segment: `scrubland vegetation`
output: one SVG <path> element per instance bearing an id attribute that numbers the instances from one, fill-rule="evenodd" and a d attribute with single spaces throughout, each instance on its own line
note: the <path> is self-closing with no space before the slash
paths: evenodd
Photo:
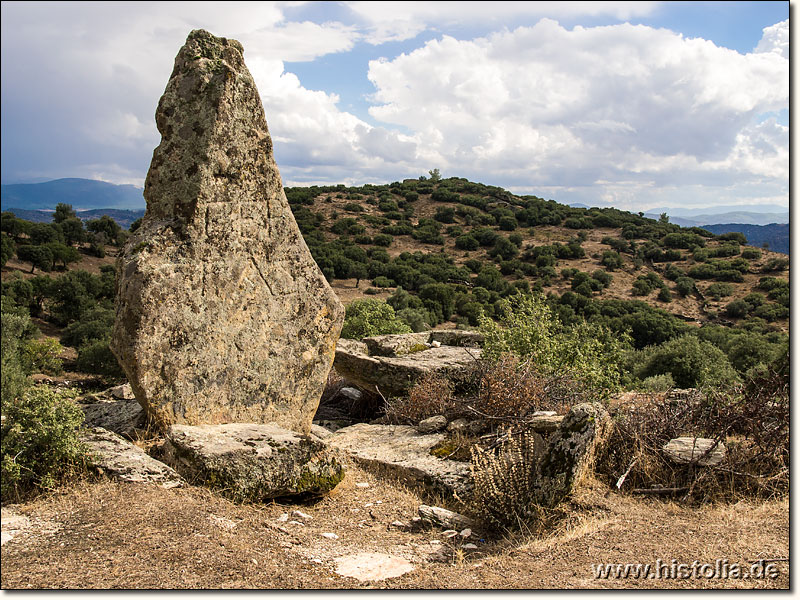
<path id="1" fill-rule="evenodd" d="M 699 228 L 686 228 L 614 209 L 577 209 L 535 196 L 515 196 L 502 188 L 432 175 L 385 185 L 286 188 L 286 194 L 309 249 L 327 279 L 339 290 L 354 283 L 358 298 L 349 304 L 342 336 L 351 338 L 450 327 L 481 329 L 487 337 L 486 360 L 471 382 L 424 381 L 406 398 L 391 401 L 387 415 L 400 421 L 448 410 L 487 415 L 514 427 L 534 410 L 563 409 L 579 399 L 608 399 L 626 389 L 660 394 L 674 388 L 701 388 L 704 402 L 679 406 L 658 401 L 619 415 L 615 454 L 606 460 L 609 479 L 674 433 L 689 430 L 711 436 L 738 434 L 756 443 L 740 447 L 744 462 L 763 467 L 769 455 L 771 473 L 783 472 L 788 438 L 765 434 L 784 426 L 782 407 L 788 406 L 788 392 L 779 383 L 788 373 L 789 260 L 747 245 L 742 233 L 716 235 Z M 31 386 L 27 374 L 58 374 L 65 368 L 112 382 L 123 376 L 108 346 L 113 319 L 115 273 L 111 254 L 124 243 L 128 234 L 107 216 L 84 224 L 69 206 L 61 204 L 51 224 L 36 224 L 2 214 L 3 446 L 3 493 L 47 487 L 79 462 L 69 399 Z M 53 453 L 35 451 L 37 465 L 25 465 L 17 447 L 42 441 L 20 442 L 34 421 L 52 445 Z M 746 489 L 784 490 L 781 478 L 754 487 L 753 471 L 736 479 L 749 482 Z M 654 481 L 642 457 L 629 476 L 642 484 Z M 743 415 L 770 414 L 756 424 Z M 89 260 L 95 260 L 93 273 L 81 268 Z M 774 391 L 774 397 L 756 391 L 760 387 Z"/>

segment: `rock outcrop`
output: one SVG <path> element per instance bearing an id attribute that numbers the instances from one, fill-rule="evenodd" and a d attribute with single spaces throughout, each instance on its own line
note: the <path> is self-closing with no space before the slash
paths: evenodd
<path id="1" fill-rule="evenodd" d="M 337 345 L 334 365 L 338 373 L 348 380 L 370 391 L 377 389 L 386 397 L 405 394 L 421 376 L 433 372 L 455 378 L 468 372 L 480 357 L 482 336 L 471 332 L 427 332 L 420 333 L 379 336 L 358 340 L 340 339 Z"/>
<path id="2" fill-rule="evenodd" d="M 183 487 L 186 483 L 172 468 L 150 456 L 142 449 L 114 433 L 99 427 L 85 430 L 81 434 L 81 441 L 89 448 L 89 462 L 95 469 L 112 478 L 131 483 L 147 483 L 156 484 L 166 488 Z"/>
<path id="3" fill-rule="evenodd" d="M 379 474 L 386 474 L 411 486 L 436 494 L 451 496 L 455 493 L 464 499 L 470 494 L 472 486 L 469 463 L 439 458 L 430 452 L 445 439 L 445 434 L 437 433 L 422 435 L 413 426 L 358 423 L 338 430 L 326 440 L 329 445 L 346 453 L 362 466 Z"/>
<path id="4" fill-rule="evenodd" d="M 112 348 L 129 379 L 137 398 L 163 429 L 173 424 L 213 424 L 236 422 L 274 423 L 307 434 L 332 362 L 344 311 L 307 249 L 287 203 L 259 95 L 243 58 L 242 44 L 198 30 L 191 32 L 177 56 L 169 82 L 156 110 L 156 122 L 163 139 L 155 150 L 145 184 L 146 214 L 118 260 L 119 282 Z"/>
<path id="5" fill-rule="evenodd" d="M 164 450 L 164 459 L 189 481 L 206 484 L 237 500 L 260 501 L 278 497 L 308 494 L 323 494 L 334 488 L 344 477 L 344 469 L 335 452 L 331 451 L 321 439 L 314 435 L 302 435 L 271 424 L 252 424 L 233 423 L 222 425 L 205 425 L 199 426 L 173 425 L 169 430 Z"/>

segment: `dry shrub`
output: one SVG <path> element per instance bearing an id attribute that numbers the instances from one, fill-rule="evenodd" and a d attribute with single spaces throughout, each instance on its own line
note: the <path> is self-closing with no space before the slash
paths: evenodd
<path id="1" fill-rule="evenodd" d="M 546 510 L 535 502 L 537 479 L 536 467 L 539 457 L 540 449 L 537 443 L 537 433 L 525 429 L 515 433 L 507 429 L 504 433 L 505 442 L 500 447 L 483 449 L 475 445 L 472 449 L 472 471 L 474 486 L 471 502 L 471 511 L 481 520 L 500 528 L 519 528 L 529 523 L 538 521 Z"/>
<path id="2" fill-rule="evenodd" d="M 632 402 L 618 407 L 613 432 L 597 461 L 597 472 L 614 485 L 623 474 L 627 473 L 622 489 L 647 488 L 658 486 L 677 489 L 684 497 L 698 500 L 735 499 L 745 496 L 770 497 L 788 493 L 789 461 L 789 383 L 787 362 L 786 370 L 774 368 L 742 385 L 704 395 L 652 397 L 647 401 Z M 662 448 L 669 440 L 681 436 L 703 437 L 725 442 L 726 456 L 719 465 L 708 467 L 675 464 L 667 458 Z"/>
<path id="3" fill-rule="evenodd" d="M 429 373 L 422 376 L 410 390 L 408 397 L 393 398 L 386 403 L 386 416 L 389 421 L 395 423 L 411 423 L 415 424 L 424 419 L 433 416 L 451 413 L 454 405 L 453 394 L 453 384 L 446 376 L 435 373 Z"/>
<path id="4" fill-rule="evenodd" d="M 531 360 L 522 360 L 511 354 L 503 354 L 495 363 L 486 363 L 483 367 L 477 394 L 469 403 L 472 411 L 487 417 L 512 421 L 522 419 L 529 414 L 536 411 L 555 411 L 562 414 L 568 410 L 571 405 L 590 400 L 591 394 L 585 385 L 567 376 L 542 375 Z"/>

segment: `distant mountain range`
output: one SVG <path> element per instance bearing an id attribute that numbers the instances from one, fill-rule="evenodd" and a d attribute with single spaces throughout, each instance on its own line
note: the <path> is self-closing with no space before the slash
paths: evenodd
<path id="1" fill-rule="evenodd" d="M 24 210 L 53 209 L 59 203 L 70 204 L 76 210 L 105 209 L 142 210 L 146 207 L 142 189 L 132 185 L 118 185 L 101 181 L 76 178 L 67 178 L 40 183 L 18 184 L 0 184 L 0 204 L 3 210 L 13 207 Z"/>
<path id="2" fill-rule="evenodd" d="M 749 244 L 756 247 L 762 247 L 764 243 L 768 244 L 769 250 L 786 254 L 790 254 L 790 226 L 788 223 L 782 224 L 775 223 L 767 225 L 737 224 L 717 224 L 704 226 L 704 229 L 716 234 L 732 232 L 740 232 L 744 234 L 747 239 Z"/>
<path id="3" fill-rule="evenodd" d="M 658 219 L 662 213 L 666 213 L 669 217 L 671 223 L 686 227 L 713 225 L 718 224 L 741 224 L 764 225 L 789 223 L 789 211 L 787 207 L 773 204 L 767 205 L 739 205 L 698 208 L 664 207 L 652 208 L 643 212 L 646 218 Z M 581 203 L 571 203 L 570 207 L 589 209 L 588 205 Z"/>
<path id="4" fill-rule="evenodd" d="M 105 215 L 109 216 L 113 219 L 122 227 L 126 229 L 136 220 L 142 217 L 145 213 L 145 209 L 137 210 L 111 209 L 102 208 L 80 211 L 76 211 L 77 215 L 81 220 L 86 221 L 97 219 Z M 4 206 L 3 211 L 11 212 L 18 218 L 34 222 L 38 222 L 51 223 L 54 212 L 52 209 L 48 210 L 35 210 L 21 209 L 13 207 L 5 208 Z"/>

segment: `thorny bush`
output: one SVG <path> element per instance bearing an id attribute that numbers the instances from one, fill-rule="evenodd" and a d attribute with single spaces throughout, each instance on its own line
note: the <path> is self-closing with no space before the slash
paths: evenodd
<path id="1" fill-rule="evenodd" d="M 649 402 L 638 401 L 617 407 L 613 433 L 597 461 L 598 473 L 614 485 L 623 474 L 627 473 L 621 489 L 649 488 L 661 486 L 674 489 L 684 497 L 697 500 L 734 499 L 743 496 L 771 497 L 788 493 L 789 475 L 789 378 L 788 356 L 787 352 L 780 360 L 743 384 L 723 390 L 712 391 L 705 394 L 652 396 Z M 702 467 L 695 464 L 679 465 L 670 461 L 661 448 L 671 439 L 687 435 L 714 439 L 725 443 L 726 453 L 723 463 L 710 467 Z"/>

